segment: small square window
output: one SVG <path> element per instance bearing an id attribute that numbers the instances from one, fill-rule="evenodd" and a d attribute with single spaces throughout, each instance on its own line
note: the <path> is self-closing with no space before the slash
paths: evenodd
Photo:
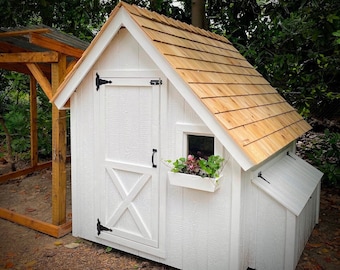
<path id="1" fill-rule="evenodd" d="M 188 154 L 193 155 L 198 158 L 201 158 L 208 159 L 209 156 L 214 155 L 214 137 L 207 136 L 187 135 L 188 149 Z"/>

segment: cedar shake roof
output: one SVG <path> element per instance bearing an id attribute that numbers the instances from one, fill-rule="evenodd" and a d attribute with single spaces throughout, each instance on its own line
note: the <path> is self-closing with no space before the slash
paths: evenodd
<path id="1" fill-rule="evenodd" d="M 144 33 L 182 79 L 192 90 L 220 124 L 226 132 L 251 161 L 255 165 L 260 163 L 311 129 L 310 125 L 285 100 L 269 83 L 237 50 L 226 38 L 218 35 L 147 10 L 121 2 L 120 2 L 112 12 L 107 23 L 118 13 L 119 9 L 124 8 L 128 14 Z M 100 32 L 105 31 L 105 24 Z"/>
<path id="2" fill-rule="evenodd" d="M 309 130 L 310 126 L 263 77 L 237 50 L 226 38 L 190 25 L 174 20 L 150 11 L 126 4 L 121 2 L 120 5 L 127 9 L 131 16 L 142 29 L 181 77 L 191 88 L 221 124 L 226 131 L 251 159 L 257 164 L 273 154 Z"/>

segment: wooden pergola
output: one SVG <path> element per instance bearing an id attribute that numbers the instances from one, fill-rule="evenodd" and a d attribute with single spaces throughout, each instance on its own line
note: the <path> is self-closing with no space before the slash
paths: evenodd
<path id="1" fill-rule="evenodd" d="M 26 28 L 6 29 L 0 29 L 0 69 L 4 69 L 18 72 L 26 74 L 30 76 L 30 110 L 31 162 L 30 167 L 0 176 L 0 183 L 52 166 L 52 224 L 42 221 L 0 207 L 0 218 L 8 220 L 58 238 L 63 236 L 71 231 L 72 226 L 71 221 L 66 222 L 66 162 L 67 158 L 66 153 L 67 146 L 66 139 L 66 112 L 58 110 L 55 105 L 52 105 L 52 157 L 50 162 L 39 163 L 38 156 L 37 111 L 37 92 L 36 87 L 38 83 L 50 101 L 66 75 L 72 68 L 89 44 L 70 35 L 59 32 L 52 28 L 43 25 Z"/>

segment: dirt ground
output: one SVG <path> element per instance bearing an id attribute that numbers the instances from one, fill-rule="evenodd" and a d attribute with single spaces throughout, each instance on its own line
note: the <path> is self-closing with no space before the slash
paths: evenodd
<path id="1" fill-rule="evenodd" d="M 110 250 L 103 246 L 81 239 L 76 238 L 69 234 L 60 239 L 54 238 L 0 218 L 0 269 L 30 269 L 34 270 L 45 269 L 71 270 L 82 269 L 115 269 L 119 270 L 130 269 L 173 269 L 173 268 L 153 262 L 115 250 Z M 340 189 L 323 188 L 321 195 L 320 222 L 315 228 L 304 250 L 296 270 L 340 269 Z M 51 222 L 51 170 L 44 170 L 27 177 L 9 181 L 0 185 L 0 207 L 12 210 L 44 221 Z M 67 218 L 71 219 L 70 179 L 68 181 Z"/>

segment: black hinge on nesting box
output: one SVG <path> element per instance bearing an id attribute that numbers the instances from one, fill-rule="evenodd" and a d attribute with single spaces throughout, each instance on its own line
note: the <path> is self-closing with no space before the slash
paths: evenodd
<path id="1" fill-rule="evenodd" d="M 150 84 L 153 85 L 162 85 L 162 80 L 160 79 L 156 80 L 150 80 Z"/>
<path id="2" fill-rule="evenodd" d="M 110 229 L 102 225 L 101 224 L 99 219 L 97 219 L 97 234 L 100 235 L 101 231 L 111 231 L 112 233 L 112 229 Z"/>
<path id="3" fill-rule="evenodd" d="M 111 80 L 107 80 L 101 79 L 98 73 L 96 73 L 96 89 L 98 92 L 100 85 L 111 83 L 113 82 Z"/>

